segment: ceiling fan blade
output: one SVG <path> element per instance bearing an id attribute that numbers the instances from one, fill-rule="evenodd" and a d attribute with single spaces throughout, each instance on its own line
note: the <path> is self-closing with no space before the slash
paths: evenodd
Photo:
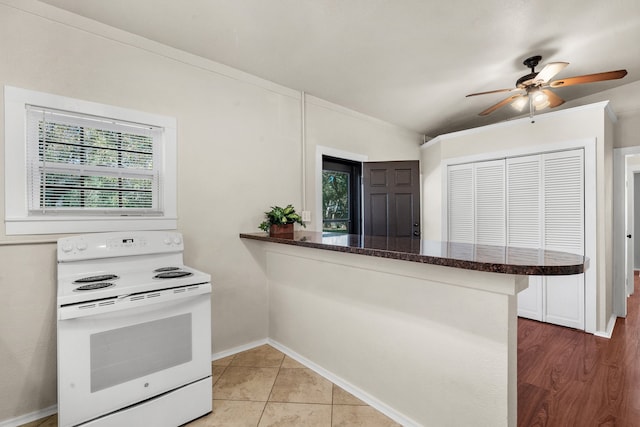
<path id="1" fill-rule="evenodd" d="M 589 83 L 608 80 L 619 79 L 623 77 L 627 74 L 627 70 L 622 69 L 622 70 L 611 71 L 580 76 L 572 77 L 565 79 L 553 81 L 548 85 L 553 88 L 569 86 L 573 85 Z"/>
<path id="2" fill-rule="evenodd" d="M 510 88 L 512 89 L 501 89 L 483 92 L 469 94 L 465 96 L 467 97 L 470 97 L 475 96 L 489 94 L 507 92 L 512 91 L 517 89 Z"/>
<path id="3" fill-rule="evenodd" d="M 565 102 L 563 99 L 550 90 L 544 89 L 543 88 L 543 93 L 545 93 L 547 97 L 549 104 L 549 108 L 553 108 L 562 104 Z"/>
<path id="4" fill-rule="evenodd" d="M 554 62 L 546 65 L 537 75 L 534 79 L 534 82 L 540 82 L 545 83 L 549 81 L 553 77 L 570 64 L 566 62 Z"/>
<path id="5" fill-rule="evenodd" d="M 502 107 L 510 103 L 516 99 L 526 95 L 517 94 L 519 95 L 513 95 L 504 99 L 503 100 L 479 113 L 480 116 L 485 116 Z"/>

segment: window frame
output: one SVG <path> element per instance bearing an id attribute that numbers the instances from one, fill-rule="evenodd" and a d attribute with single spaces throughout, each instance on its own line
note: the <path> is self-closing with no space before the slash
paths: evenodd
<path id="1" fill-rule="evenodd" d="M 5 235 L 26 235 L 113 231 L 177 229 L 177 133 L 176 118 L 108 105 L 8 86 L 4 86 L 5 116 Z M 158 169 L 160 188 L 157 195 L 161 213 L 137 213 L 133 215 L 127 215 L 123 212 L 121 216 L 75 212 L 71 214 L 39 215 L 30 214 L 28 199 L 28 171 L 27 122 L 28 106 L 32 106 L 143 124 L 162 129 L 158 146 L 160 161 Z"/>

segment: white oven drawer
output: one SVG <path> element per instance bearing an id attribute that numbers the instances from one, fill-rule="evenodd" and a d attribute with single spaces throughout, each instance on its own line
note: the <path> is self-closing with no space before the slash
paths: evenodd
<path id="1" fill-rule="evenodd" d="M 93 315 L 76 316 L 58 315 L 58 405 L 60 426 L 76 425 L 183 386 L 211 375 L 210 288 L 208 292 L 153 296 L 148 300 L 123 300 L 118 302 L 118 310 L 111 306 L 99 308 L 107 311 L 97 313 L 92 309 L 88 309 Z"/>

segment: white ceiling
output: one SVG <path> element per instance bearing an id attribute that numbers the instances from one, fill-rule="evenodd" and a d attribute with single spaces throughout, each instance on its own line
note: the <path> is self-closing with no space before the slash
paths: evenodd
<path id="1" fill-rule="evenodd" d="M 504 98 L 506 93 L 464 98 L 469 93 L 513 87 L 519 77 L 530 72 L 521 62 L 527 57 L 538 54 L 544 56 L 539 71 L 546 62 L 565 61 L 571 63 L 556 78 L 627 68 L 629 73 L 624 79 L 556 89 L 556 94 L 569 101 L 640 79 L 640 0 L 628 0 L 267 0 L 42 0 L 47 3 L 124 30 L 209 59 L 430 136 L 501 121 L 516 116 L 516 111 L 507 106 L 484 118 L 476 114 Z"/>

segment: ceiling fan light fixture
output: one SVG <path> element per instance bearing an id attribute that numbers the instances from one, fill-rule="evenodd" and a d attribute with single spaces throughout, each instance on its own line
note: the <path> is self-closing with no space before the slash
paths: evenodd
<path id="1" fill-rule="evenodd" d="M 550 103 L 547 99 L 545 102 L 538 105 L 534 105 L 536 111 L 537 111 L 541 110 L 550 106 Z"/>
<path id="2" fill-rule="evenodd" d="M 548 96 L 542 91 L 540 90 L 530 91 L 529 96 L 533 98 L 532 99 L 533 106 L 538 110 L 542 109 L 550 105 L 548 98 Z"/>
<path id="3" fill-rule="evenodd" d="M 527 96 L 522 96 L 518 97 L 515 101 L 513 101 L 511 105 L 515 110 L 519 111 L 523 111 L 524 107 L 528 105 L 528 100 Z"/>

